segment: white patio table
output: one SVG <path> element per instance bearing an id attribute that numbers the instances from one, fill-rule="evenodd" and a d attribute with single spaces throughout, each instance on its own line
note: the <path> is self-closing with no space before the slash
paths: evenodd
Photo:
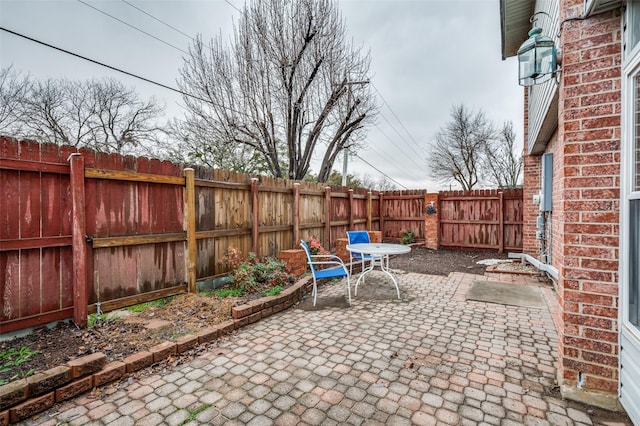
<path id="1" fill-rule="evenodd" d="M 410 246 L 397 244 L 383 243 L 359 243 L 357 244 L 350 244 L 346 246 L 347 251 L 359 253 L 371 256 L 371 261 L 368 267 L 363 270 L 356 282 L 354 295 L 357 295 L 357 289 L 360 282 L 366 275 L 372 271 L 377 264 L 383 272 L 387 274 L 394 283 L 397 292 L 398 300 L 400 297 L 398 282 L 388 264 L 388 257 L 391 255 L 408 254 L 411 250 Z"/>

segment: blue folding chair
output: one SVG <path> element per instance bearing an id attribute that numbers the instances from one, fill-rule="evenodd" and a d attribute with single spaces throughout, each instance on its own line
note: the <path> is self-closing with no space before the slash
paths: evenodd
<path id="1" fill-rule="evenodd" d="M 351 244 L 366 243 L 370 243 L 370 238 L 368 232 L 364 230 L 360 231 L 347 231 L 348 243 Z M 357 262 L 361 262 L 361 271 L 365 271 L 365 261 L 369 261 L 372 262 L 373 260 L 372 256 L 366 254 L 355 252 L 350 251 L 350 267 L 349 272 L 351 276 L 354 261 Z"/>
<path id="2" fill-rule="evenodd" d="M 346 277 L 346 283 L 349 307 L 351 304 L 350 283 L 349 279 L 350 275 L 341 259 L 337 256 L 328 254 L 312 255 L 306 242 L 303 239 L 300 244 L 303 249 L 305 250 L 313 279 L 313 288 L 312 292 L 313 300 L 313 306 L 316 306 L 317 291 L 317 280 L 322 279 L 328 279 Z M 333 266 L 326 269 L 316 269 L 317 265 Z"/>

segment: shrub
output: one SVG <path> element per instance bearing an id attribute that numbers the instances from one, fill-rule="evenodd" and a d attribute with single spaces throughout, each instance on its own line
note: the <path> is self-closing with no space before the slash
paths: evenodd
<path id="1" fill-rule="evenodd" d="M 229 247 L 226 252 L 224 256 L 224 260 L 225 264 L 229 267 L 229 269 L 233 271 L 236 270 L 243 261 L 242 254 L 237 248 Z"/>
<path id="2" fill-rule="evenodd" d="M 276 259 L 268 257 L 261 261 L 254 253 L 250 253 L 244 262 L 240 263 L 233 273 L 233 287 L 240 289 L 244 292 L 262 289 L 268 289 L 288 282 L 292 282 L 293 278 L 285 271 L 285 263 Z"/>
<path id="3" fill-rule="evenodd" d="M 319 254 L 322 248 L 320 241 L 313 236 L 311 236 L 306 242 L 309 248 L 310 254 L 315 255 Z"/>
<path id="4" fill-rule="evenodd" d="M 415 235 L 412 229 L 407 229 L 400 234 L 401 240 L 401 244 L 407 245 L 415 242 Z"/>

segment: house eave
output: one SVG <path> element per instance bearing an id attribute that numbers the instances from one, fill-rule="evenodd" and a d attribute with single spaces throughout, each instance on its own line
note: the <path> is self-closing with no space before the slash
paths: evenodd
<path id="1" fill-rule="evenodd" d="M 518 50 L 520 46 L 528 37 L 528 32 L 531 28 L 530 17 L 534 14 L 535 1 L 529 0 L 500 0 L 500 20 L 501 28 L 502 58 L 503 60 L 509 57 L 516 56 Z"/>

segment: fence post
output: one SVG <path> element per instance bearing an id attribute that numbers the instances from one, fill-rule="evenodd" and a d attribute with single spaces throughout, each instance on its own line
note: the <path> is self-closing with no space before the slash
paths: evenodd
<path id="1" fill-rule="evenodd" d="M 259 256 L 259 224 L 258 222 L 259 218 L 258 214 L 259 210 L 259 190 L 258 186 L 259 180 L 258 178 L 251 178 L 252 221 L 252 252 L 257 256 Z"/>
<path id="2" fill-rule="evenodd" d="M 330 250 L 331 246 L 331 218 L 332 220 L 331 213 L 331 187 L 326 185 L 325 190 L 325 247 Z"/>
<path id="3" fill-rule="evenodd" d="M 504 195 L 502 191 L 498 192 L 499 206 L 499 222 L 498 231 L 499 249 L 499 253 L 504 253 Z"/>
<path id="4" fill-rule="evenodd" d="M 85 326 L 87 323 L 88 299 L 87 284 L 87 254 L 85 200 L 84 171 L 84 160 L 80 153 L 74 153 L 69 156 L 68 160 L 70 163 L 70 182 L 72 202 L 72 247 L 73 269 L 73 292 L 74 314 L 74 322 L 79 326 Z"/>
<path id="5" fill-rule="evenodd" d="M 296 182 L 293 186 L 293 248 L 297 247 L 300 242 L 299 234 L 300 228 L 299 210 L 300 194 L 300 183 Z"/>
<path id="6" fill-rule="evenodd" d="M 429 232 L 429 222 L 427 214 L 429 204 L 430 206 L 429 200 L 430 198 L 426 190 L 424 192 L 424 200 L 423 209 L 422 213 L 424 218 L 424 225 L 423 223 L 424 228 L 423 230 L 425 242 L 425 247 L 428 247 L 428 235 L 432 232 Z"/>
<path id="7" fill-rule="evenodd" d="M 379 221 L 381 236 L 381 243 L 384 239 L 384 230 L 383 201 L 384 197 L 383 196 L 383 192 L 379 192 Z"/>
<path id="8" fill-rule="evenodd" d="M 439 207 L 439 193 L 425 193 L 424 204 L 425 202 L 425 210 L 424 214 L 425 220 L 425 247 L 432 249 L 439 249 Z"/>
<path id="9" fill-rule="evenodd" d="M 188 289 L 189 293 L 196 293 L 197 268 L 196 262 L 197 257 L 196 253 L 197 249 L 196 232 L 195 197 L 195 177 L 193 168 L 184 168 L 185 186 L 185 217 L 187 237 L 187 275 Z"/>
<path id="10" fill-rule="evenodd" d="M 348 193 L 349 201 L 349 230 L 354 230 L 354 192 L 353 188 L 350 188 Z"/>
<path id="11" fill-rule="evenodd" d="M 366 229 L 369 231 L 373 230 L 372 229 L 372 193 L 370 190 L 367 195 L 367 222 Z"/>

